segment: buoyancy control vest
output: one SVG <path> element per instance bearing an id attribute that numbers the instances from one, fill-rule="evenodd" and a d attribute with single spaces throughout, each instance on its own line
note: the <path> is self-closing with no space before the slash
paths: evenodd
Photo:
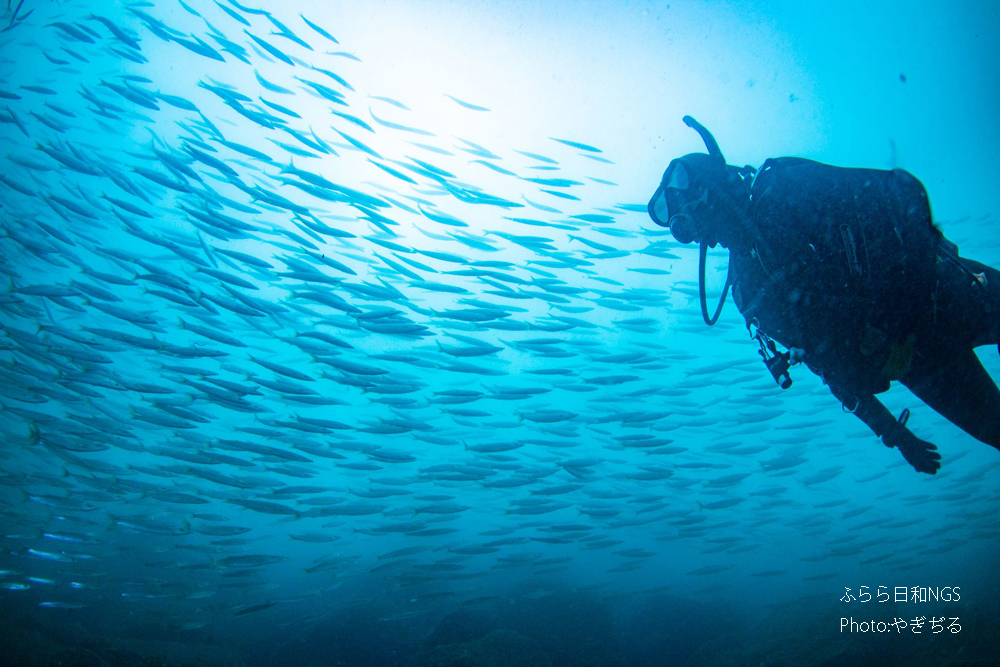
<path id="1" fill-rule="evenodd" d="M 755 176 L 751 189 L 750 242 L 731 249 L 734 302 L 749 324 L 786 346 L 806 350 L 806 364 L 827 381 L 861 392 L 879 393 L 905 371 L 922 322 L 928 321 L 934 284 L 935 253 L 942 234 L 932 224 L 926 190 L 909 172 L 836 167 L 800 158 L 769 158 Z"/>

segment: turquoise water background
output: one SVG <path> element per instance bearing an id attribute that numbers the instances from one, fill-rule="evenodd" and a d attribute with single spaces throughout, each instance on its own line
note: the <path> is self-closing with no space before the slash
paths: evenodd
<path id="1" fill-rule="evenodd" d="M 407 664 L 444 620 L 516 603 L 520 610 L 551 603 L 554 615 L 595 608 L 635 626 L 646 604 L 662 613 L 633 645 L 690 627 L 670 612 L 683 600 L 722 638 L 699 661 L 742 644 L 758 660 L 791 643 L 813 657 L 841 641 L 840 617 L 954 616 L 955 602 L 869 607 L 839 601 L 846 587 L 959 587 L 975 618 L 959 635 L 909 638 L 935 655 L 993 645 L 998 454 L 945 421 L 900 386 L 883 396 L 891 411 L 912 410 L 911 430 L 939 446 L 944 466 L 935 478 L 918 474 L 841 408 L 819 379 L 796 367 L 791 390 L 775 387 L 732 303 L 714 328 L 703 325 L 697 300 L 697 253 L 651 223 L 644 206 L 671 158 L 704 148 L 679 118 L 690 113 L 714 133 L 729 163 L 759 165 L 768 157 L 794 155 L 843 166 L 907 169 L 925 183 L 936 223 L 967 257 L 1000 267 L 998 135 L 998 10 L 990 3 L 620 3 L 284 2 L 252 7 L 231 2 L 26 2 L 0 9 L 0 277 L 2 447 L 0 599 L 16 622 L 109 642 L 146 641 L 225 650 L 250 664 L 324 664 L 321 637 L 356 638 L 354 664 Z M 783 613 L 819 630 L 726 638 L 720 625 L 771 623 Z M 710 253 L 710 302 L 725 280 L 726 255 Z M 572 621 L 582 634 L 607 631 L 604 615 Z M 979 354 L 994 379 L 1000 376 L 996 349 Z M 678 662 L 695 653 L 694 642 L 675 647 Z M 648 664 L 616 648 L 621 664 Z M 553 664 L 579 663 L 546 648 Z"/>

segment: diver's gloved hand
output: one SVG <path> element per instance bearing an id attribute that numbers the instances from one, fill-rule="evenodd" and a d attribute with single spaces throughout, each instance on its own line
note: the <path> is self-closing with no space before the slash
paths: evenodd
<path id="1" fill-rule="evenodd" d="M 908 463 L 912 465 L 916 471 L 934 475 L 940 467 L 941 455 L 937 453 L 935 444 L 920 439 L 915 436 L 904 426 L 898 422 L 893 424 L 881 437 L 886 446 L 898 448 Z"/>

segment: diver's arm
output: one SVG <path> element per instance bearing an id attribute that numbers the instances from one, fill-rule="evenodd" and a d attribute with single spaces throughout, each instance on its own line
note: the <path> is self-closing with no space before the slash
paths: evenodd
<path id="1" fill-rule="evenodd" d="M 872 393 L 859 395 L 839 385 L 829 384 L 831 391 L 847 409 L 853 408 L 852 413 L 863 421 L 883 442 L 889 448 L 898 448 L 906 460 L 919 472 L 934 474 L 940 467 L 940 456 L 932 443 L 917 438 L 906 427 L 904 418 L 897 420 Z"/>
<path id="2" fill-rule="evenodd" d="M 859 394 L 840 385 L 829 384 L 832 393 L 841 402 L 845 409 L 851 412 L 868 426 L 877 436 L 881 437 L 897 423 L 896 419 L 888 409 L 878 400 L 874 394 Z"/>

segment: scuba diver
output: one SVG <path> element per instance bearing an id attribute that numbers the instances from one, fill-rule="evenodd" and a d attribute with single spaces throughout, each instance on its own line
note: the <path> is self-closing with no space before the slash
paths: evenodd
<path id="1" fill-rule="evenodd" d="M 907 429 L 908 409 L 897 420 L 876 397 L 898 379 L 928 406 L 977 439 L 1000 450 L 1000 391 L 975 355 L 974 347 L 1000 344 L 1000 270 L 958 256 L 958 249 L 933 224 L 923 184 L 906 171 L 842 168 L 794 157 L 767 159 L 760 168 L 728 166 L 712 134 L 689 115 L 683 121 L 701 135 L 709 154 L 693 153 L 672 160 L 648 205 L 649 216 L 682 243 L 700 242 L 700 291 L 702 316 L 709 326 L 717 321 L 729 288 L 772 376 L 785 389 L 791 385 L 788 367 L 801 362 L 822 378 L 845 409 L 859 418 L 890 448 L 895 447 L 918 472 L 936 474 L 941 460 L 934 444 L 918 438 Z M 705 296 L 705 261 L 708 248 L 718 245 L 730 250 L 729 272 L 719 306 L 710 318 Z M 779 353 L 775 341 L 789 349 Z"/>

